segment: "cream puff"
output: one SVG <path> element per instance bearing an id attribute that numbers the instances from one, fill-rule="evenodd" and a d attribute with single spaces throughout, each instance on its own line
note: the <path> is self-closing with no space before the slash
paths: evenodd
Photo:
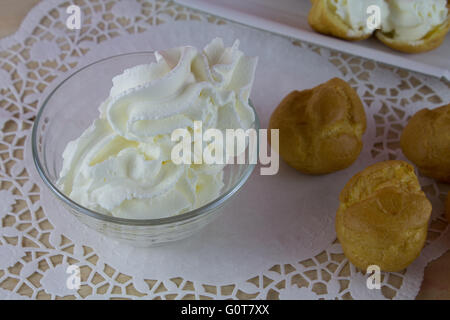
<path id="1" fill-rule="evenodd" d="M 375 36 L 386 45 L 396 50 L 408 53 L 418 53 L 432 50 L 440 46 L 443 42 L 450 28 L 450 21 L 448 13 L 448 4 L 446 0 L 392 0 L 388 1 L 389 9 L 389 16 L 383 24 L 381 29 L 376 31 Z"/>
<path id="2" fill-rule="evenodd" d="M 367 8 L 371 5 L 376 5 L 380 7 L 381 19 L 385 21 L 388 11 L 388 7 L 384 0 L 311 0 L 312 6 L 308 16 L 308 22 L 315 31 L 325 34 L 348 40 L 361 40 L 369 38 L 375 30 L 368 27 L 367 20 Z"/>
<path id="3" fill-rule="evenodd" d="M 395 160 L 391 161 L 380 162 L 368 167 L 350 179 L 340 194 L 340 203 L 336 218 L 336 230 L 338 239 L 347 258 L 358 268 L 365 271 L 369 265 L 378 265 L 382 271 L 396 272 L 404 269 L 418 257 L 426 241 L 428 224 L 432 209 L 431 204 L 422 191 L 412 165 L 402 161 Z"/>
<path id="4" fill-rule="evenodd" d="M 400 141 L 402 150 L 406 157 L 418 167 L 423 174 L 427 176 L 443 182 L 450 183 L 450 104 L 431 110 L 427 109 L 423 109 L 417 112 L 408 122 L 402 133 Z"/>
<path id="5" fill-rule="evenodd" d="M 306 174 L 324 174 L 347 168 L 356 160 L 362 149 L 362 136 L 366 128 L 366 118 L 363 105 L 357 93 L 348 83 L 341 79 L 335 78 L 312 89 L 292 92 L 286 96 L 272 114 L 269 123 L 269 129 L 279 129 L 279 146 L 278 151 L 283 160 L 296 169 Z"/>

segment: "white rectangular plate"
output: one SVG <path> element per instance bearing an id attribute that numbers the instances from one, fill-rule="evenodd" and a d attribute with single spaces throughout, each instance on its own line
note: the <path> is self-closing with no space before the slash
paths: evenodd
<path id="1" fill-rule="evenodd" d="M 175 0 L 180 4 L 247 25 L 322 46 L 403 68 L 433 76 L 450 80 L 450 37 L 448 36 L 442 45 L 434 51 L 418 54 L 406 54 L 395 51 L 385 46 L 374 38 L 357 42 L 350 42 L 319 34 L 313 31 L 307 23 L 307 16 L 311 7 L 310 0 Z"/>

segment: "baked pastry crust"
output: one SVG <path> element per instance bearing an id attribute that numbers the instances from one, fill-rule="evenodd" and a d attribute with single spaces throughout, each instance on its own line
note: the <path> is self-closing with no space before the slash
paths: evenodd
<path id="1" fill-rule="evenodd" d="M 446 36 L 450 29 L 450 18 L 447 18 L 446 22 L 436 27 L 432 30 L 423 38 L 419 40 L 411 42 L 397 40 L 379 30 L 375 31 L 375 36 L 383 43 L 389 47 L 398 51 L 406 53 L 418 53 L 430 51 L 435 49 L 439 47 L 444 41 Z"/>
<path id="2" fill-rule="evenodd" d="M 450 183 L 450 104 L 432 110 L 424 109 L 417 112 L 409 121 L 402 133 L 400 141 L 402 150 L 406 157 L 418 167 L 423 174 L 440 181 Z"/>
<path id="3" fill-rule="evenodd" d="M 354 41 L 367 39 L 371 36 L 373 32 L 368 33 L 363 31 L 355 30 L 346 24 L 344 20 L 335 13 L 333 9 L 333 5 L 330 0 L 311 0 L 312 4 L 312 7 L 308 15 L 308 24 L 316 31 L 323 34 L 330 35 L 347 40 Z"/>
<path id="4" fill-rule="evenodd" d="M 432 208 L 430 203 L 421 189 L 412 165 L 404 161 L 395 160 L 391 161 L 380 162 L 368 167 L 351 178 L 340 194 L 340 204 L 336 217 L 336 228 L 337 236 L 348 259 L 357 267 L 362 270 L 366 270 L 369 265 L 378 265 L 382 271 L 394 272 L 402 270 L 417 258 L 426 241 L 427 230 Z"/>
<path id="5" fill-rule="evenodd" d="M 366 128 L 366 118 L 364 108 L 360 99 L 355 90 L 344 80 L 338 78 L 334 78 L 312 89 L 301 91 L 294 91 L 286 96 L 272 114 L 269 123 L 269 129 L 279 129 L 279 154 L 289 165 L 304 173 L 311 174 L 324 174 L 343 169 L 351 165 L 358 157 L 362 148 L 362 136 Z"/>

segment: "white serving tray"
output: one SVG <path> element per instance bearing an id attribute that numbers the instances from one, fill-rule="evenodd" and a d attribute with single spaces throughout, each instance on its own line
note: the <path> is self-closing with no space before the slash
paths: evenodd
<path id="1" fill-rule="evenodd" d="M 311 29 L 307 22 L 307 16 L 311 5 L 309 0 L 175 0 L 180 4 L 225 18 L 230 20 L 297 39 L 338 50 L 344 52 L 429 75 L 450 80 L 450 36 L 448 36 L 442 45 L 437 49 L 430 52 L 419 54 L 404 54 L 393 50 L 385 46 L 374 38 L 357 42 L 350 42 L 318 34 Z"/>

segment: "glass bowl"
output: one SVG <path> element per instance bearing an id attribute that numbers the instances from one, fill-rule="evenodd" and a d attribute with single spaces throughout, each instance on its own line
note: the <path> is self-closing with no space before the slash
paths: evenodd
<path id="1" fill-rule="evenodd" d="M 58 188 L 57 182 L 62 165 L 62 154 L 68 142 L 79 137 L 84 130 L 99 116 L 98 107 L 103 100 L 109 95 L 113 77 L 123 72 L 126 68 L 154 61 L 153 52 L 139 52 L 119 55 L 103 59 L 88 65 L 80 69 L 61 82 L 49 95 L 45 100 L 38 113 L 33 126 L 32 135 L 32 152 L 35 165 L 40 176 L 53 195 L 60 200 L 67 210 L 74 215 L 84 224 L 107 236 L 138 246 L 149 246 L 185 238 L 203 227 L 224 211 L 224 206 L 229 203 L 234 195 L 240 190 L 255 168 L 255 164 L 227 164 L 224 169 L 224 185 L 218 198 L 200 208 L 178 215 L 165 218 L 140 220 L 120 218 L 106 215 L 89 209 L 73 201 Z M 255 121 L 252 127 L 258 131 L 259 127 L 259 121 L 255 111 Z"/>

